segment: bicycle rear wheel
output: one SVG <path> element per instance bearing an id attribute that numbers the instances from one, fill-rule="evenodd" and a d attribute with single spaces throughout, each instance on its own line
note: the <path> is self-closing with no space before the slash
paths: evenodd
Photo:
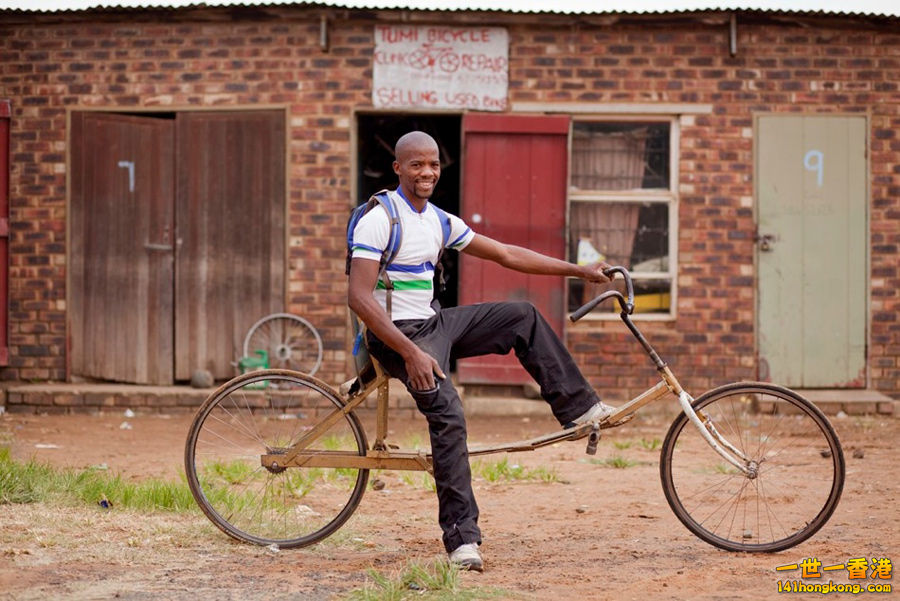
<path id="1" fill-rule="evenodd" d="M 269 470 L 261 465 L 261 455 L 284 452 L 323 417 L 344 404 L 336 393 L 319 381 L 303 374 L 282 370 L 266 370 L 252 372 L 232 379 L 212 394 L 199 409 L 190 429 L 185 448 L 185 469 L 192 494 L 203 511 L 217 527 L 238 540 L 266 546 L 275 544 L 282 548 L 302 547 L 320 541 L 338 529 L 356 509 L 366 488 L 370 470 L 352 468 L 294 467 Z M 324 434 L 314 441 L 308 449 L 325 452 L 342 451 L 365 456 L 367 445 L 365 434 L 356 416 L 348 412 Z"/>
<path id="2" fill-rule="evenodd" d="M 705 413 L 723 438 L 740 450 L 756 469 L 756 474 L 749 477 L 726 461 L 708 445 L 685 415 L 681 414 L 670 427 L 661 450 L 660 473 L 666 498 L 679 520 L 692 532 L 706 542 L 729 551 L 772 552 L 789 548 L 809 538 L 823 526 L 835 510 L 842 491 L 845 473 L 844 457 L 836 433 L 820 410 L 793 391 L 765 383 L 736 383 L 717 388 L 703 395 L 692 404 L 696 411 Z"/>

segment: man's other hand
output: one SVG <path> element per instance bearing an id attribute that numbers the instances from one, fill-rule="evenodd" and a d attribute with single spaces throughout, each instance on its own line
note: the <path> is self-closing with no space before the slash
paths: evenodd
<path id="1" fill-rule="evenodd" d="M 436 387 L 434 379 L 435 375 L 442 380 L 446 377 L 436 360 L 429 354 L 420 350 L 412 356 L 405 359 L 405 363 L 408 380 L 408 385 L 415 390 L 430 390 Z"/>

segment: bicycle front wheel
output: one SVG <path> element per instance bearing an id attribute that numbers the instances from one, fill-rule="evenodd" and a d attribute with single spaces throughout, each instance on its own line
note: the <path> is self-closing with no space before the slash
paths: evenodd
<path id="1" fill-rule="evenodd" d="M 356 509 L 366 488 L 369 473 L 367 469 L 327 467 L 297 467 L 270 469 L 262 466 L 261 455 L 284 453 L 322 418 L 344 405 L 337 394 L 321 382 L 304 374 L 283 370 L 263 370 L 249 373 L 232 379 L 212 394 L 199 409 L 190 429 L 185 448 L 185 469 L 192 494 L 203 511 L 217 527 L 238 540 L 266 546 L 274 544 L 281 548 L 301 547 L 320 541 L 338 529 Z M 367 443 L 363 429 L 354 413 L 346 413 L 324 434 L 316 439 L 307 449 L 324 453 L 339 452 L 366 455 Z"/>
<path id="2" fill-rule="evenodd" d="M 695 411 L 704 413 L 721 436 L 744 456 L 752 474 L 746 475 L 729 463 L 710 447 L 683 413 L 670 426 L 661 450 L 660 472 L 665 496 L 679 520 L 693 533 L 710 544 L 730 551 L 773 552 L 789 548 L 809 538 L 823 526 L 835 510 L 842 491 L 845 473 L 844 457 L 836 433 L 820 410 L 792 390 L 764 383 L 736 383 L 717 388 L 703 395 L 693 403 Z"/>

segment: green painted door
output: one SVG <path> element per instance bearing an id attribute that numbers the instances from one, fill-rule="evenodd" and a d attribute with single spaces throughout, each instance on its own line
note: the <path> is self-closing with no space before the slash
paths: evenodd
<path id="1" fill-rule="evenodd" d="M 759 116 L 756 131 L 756 168 L 758 287 L 758 344 L 761 378 L 791 387 L 808 388 L 866 387 L 867 271 L 866 250 L 867 232 L 867 200 L 866 117 L 840 116 Z"/>

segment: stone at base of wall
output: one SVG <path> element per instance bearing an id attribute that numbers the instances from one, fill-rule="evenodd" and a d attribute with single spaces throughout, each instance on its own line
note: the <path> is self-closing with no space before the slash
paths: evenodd
<path id="1" fill-rule="evenodd" d="M 21 384 L 9 383 L 0 390 L 0 406 L 8 413 L 75 414 L 91 414 L 129 409 L 137 413 L 175 413 L 194 412 L 216 388 L 199 389 L 188 386 L 149 386 L 120 384 L 70 383 Z M 391 380 L 389 393 L 389 405 L 392 417 L 414 417 L 419 415 L 413 400 L 398 380 Z M 375 413 L 377 395 L 372 393 L 356 411 L 362 416 Z"/>

